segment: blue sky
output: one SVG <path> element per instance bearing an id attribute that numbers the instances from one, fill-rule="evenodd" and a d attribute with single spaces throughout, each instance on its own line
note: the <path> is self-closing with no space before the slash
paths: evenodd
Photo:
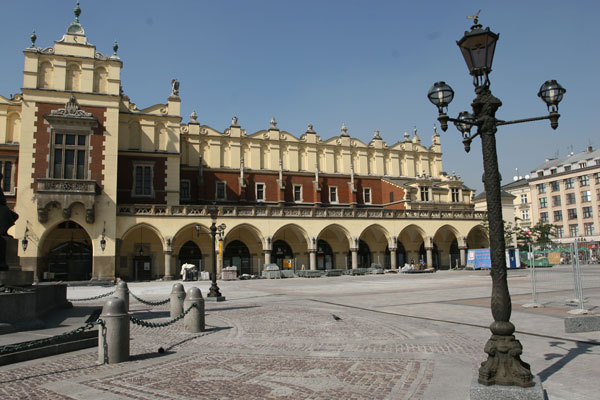
<path id="1" fill-rule="evenodd" d="M 595 103 L 595 84 L 600 58 L 596 39 L 600 2 L 592 0 L 566 2 L 558 0 L 500 1 L 374 1 L 336 0 L 144 1 L 82 0 L 80 20 L 91 43 L 103 54 L 111 54 L 114 39 L 119 42 L 119 55 L 123 61 L 122 80 L 125 93 L 141 108 L 167 101 L 171 78 L 179 78 L 184 122 L 195 109 L 201 122 L 223 131 L 235 114 L 248 133 L 266 128 L 274 115 L 281 129 L 299 136 L 310 122 L 323 139 L 338 135 L 343 122 L 352 136 L 368 142 L 377 128 L 389 146 L 402 139 L 403 132 L 417 128 L 423 144 L 429 145 L 438 113 L 425 96 L 434 81 L 445 80 L 457 93 L 450 107 L 451 117 L 469 108 L 474 96 L 472 82 L 456 43 L 471 24 L 465 17 L 481 8 L 480 23 L 500 34 L 491 77 L 491 90 L 504 102 L 496 117 L 506 120 L 545 115 L 547 106 L 536 96 L 543 81 L 554 78 L 568 90 L 559 110 L 561 115 L 557 132 L 551 129 L 548 121 L 501 127 L 497 135 L 499 163 L 504 184 L 511 182 L 517 168 L 521 176 L 543 163 L 545 158 L 582 151 L 589 145 L 600 147 L 597 122 L 591 111 Z M 60 39 L 73 18 L 74 0 L 36 1 L 5 1 L 2 6 L 3 37 L 0 43 L 0 95 L 18 93 L 22 84 L 23 54 L 33 28 L 37 29 L 37 46 L 45 47 Z M 452 126 L 441 136 L 444 170 L 460 174 L 467 185 L 481 191 L 482 159 L 479 138 L 465 154 L 458 131 Z"/>

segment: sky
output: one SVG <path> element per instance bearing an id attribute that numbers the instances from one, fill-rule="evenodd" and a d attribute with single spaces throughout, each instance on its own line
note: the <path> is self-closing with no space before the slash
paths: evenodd
<path id="1" fill-rule="evenodd" d="M 497 147 L 502 184 L 510 183 L 515 175 L 524 176 L 549 158 L 584 151 L 589 145 L 600 148 L 597 121 L 591 112 L 597 91 L 593 86 L 600 62 L 596 26 L 600 13 L 600 2 L 593 0 L 564 1 L 560 0 L 496 1 L 454 0 L 404 1 L 314 0 L 162 1 L 82 0 L 80 21 L 89 40 L 101 53 L 111 55 L 114 40 L 119 44 L 118 55 L 124 63 L 121 76 L 124 91 L 140 109 L 168 101 L 172 78 L 179 79 L 183 122 L 188 122 L 191 111 L 196 110 L 199 122 L 223 132 L 235 115 L 249 134 L 268 127 L 271 116 L 276 118 L 279 128 L 300 137 L 309 122 L 324 140 L 340 134 L 341 123 L 346 123 L 350 135 L 368 143 L 376 129 L 389 146 L 403 139 L 405 130 L 412 134 L 415 126 L 423 144 L 429 147 L 438 110 L 427 100 L 427 92 L 434 82 L 443 80 L 456 91 L 448 112 L 452 118 L 469 108 L 474 96 L 472 80 L 456 43 L 473 23 L 465 17 L 481 10 L 479 22 L 500 35 L 490 76 L 492 93 L 503 102 L 496 118 L 507 120 L 547 115 L 546 105 L 536 96 L 544 80 L 556 79 L 567 91 L 559 109 L 561 116 L 556 132 L 547 120 L 498 128 Z M 38 47 L 48 47 L 61 38 L 73 18 L 73 0 L 4 0 L 1 15 L 3 34 L 0 43 L 0 94 L 7 97 L 22 88 L 23 50 L 30 45 L 29 34 L 36 29 Z M 441 136 L 444 171 L 461 176 L 466 185 L 481 192 L 483 167 L 480 140 L 476 138 L 469 153 L 465 153 L 459 132 L 451 125 Z"/>

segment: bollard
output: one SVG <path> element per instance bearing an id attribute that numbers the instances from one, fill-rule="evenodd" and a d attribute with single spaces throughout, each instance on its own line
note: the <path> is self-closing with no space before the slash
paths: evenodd
<path id="1" fill-rule="evenodd" d="M 187 310 L 192 304 L 196 304 L 196 307 L 192 308 L 184 318 L 184 327 L 185 331 L 194 333 L 204 331 L 205 329 L 205 310 L 204 301 L 200 289 L 193 287 L 188 290 L 184 303 L 184 310 Z"/>
<path id="2" fill-rule="evenodd" d="M 117 285 L 115 292 L 115 297 L 116 297 L 124 301 L 126 309 L 125 307 L 126 312 L 130 311 L 129 310 L 129 292 L 127 283 L 124 281 L 120 281 Z"/>
<path id="3" fill-rule="evenodd" d="M 104 322 L 105 326 L 99 329 L 98 356 L 99 363 L 104 363 L 113 364 L 128 361 L 130 352 L 130 320 L 129 315 L 125 307 L 125 303 L 121 298 L 111 297 L 104 304 L 100 317 Z"/>
<path id="4" fill-rule="evenodd" d="M 177 283 L 173 285 L 171 294 L 170 295 L 170 318 L 172 319 L 180 315 L 184 310 L 184 300 L 186 296 L 183 285 L 181 283 Z"/>

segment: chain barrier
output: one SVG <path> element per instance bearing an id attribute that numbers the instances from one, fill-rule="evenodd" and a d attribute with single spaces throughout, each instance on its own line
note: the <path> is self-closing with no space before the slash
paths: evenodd
<path id="1" fill-rule="evenodd" d="M 105 324 L 103 320 L 97 319 L 96 321 L 90 322 L 86 324 L 71 331 L 60 334 L 52 337 L 14 344 L 5 345 L 0 347 L 0 355 L 8 354 L 28 349 L 35 347 L 41 347 L 44 345 L 53 343 L 60 340 L 83 332 L 89 330 L 93 328 L 97 325 L 101 325 L 103 330 Z"/>
<path id="2" fill-rule="evenodd" d="M 142 303 L 151 306 L 158 306 L 163 305 L 169 302 L 170 300 L 170 298 L 168 298 L 164 300 L 156 302 L 149 301 L 142 299 L 135 295 L 130 291 L 129 292 L 129 293 L 133 298 Z"/>
<path id="3" fill-rule="evenodd" d="M 194 302 L 189 308 L 173 319 L 169 321 L 156 323 L 142 320 L 134 317 L 135 316 L 130 315 L 130 319 L 132 323 L 143 327 L 154 328 L 159 328 L 166 327 L 176 322 L 184 317 L 189 313 L 192 308 L 197 307 Z"/>
<path id="4" fill-rule="evenodd" d="M 88 298 L 76 299 L 67 299 L 68 301 L 73 302 L 78 302 L 96 300 L 105 297 L 107 297 L 115 293 L 115 291 L 114 291 L 107 293 L 92 297 Z"/>

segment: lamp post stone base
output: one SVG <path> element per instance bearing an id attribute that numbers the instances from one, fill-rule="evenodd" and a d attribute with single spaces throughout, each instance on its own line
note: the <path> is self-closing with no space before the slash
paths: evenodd
<path id="1" fill-rule="evenodd" d="M 518 386 L 504 386 L 500 385 L 486 386 L 478 382 L 479 376 L 477 373 L 473 378 L 470 390 L 470 400 L 545 400 L 544 390 L 539 376 L 534 376 L 533 381 L 534 385 L 530 387 L 525 388 Z"/>
<path id="2" fill-rule="evenodd" d="M 478 373 L 478 382 L 483 385 L 494 385 L 517 386 L 525 388 L 534 386 L 533 377 L 530 371 L 530 366 L 519 358 L 522 353 L 522 344 L 512 335 L 497 335 L 493 334 L 486 344 L 484 350 L 488 355 L 488 359 L 482 363 Z"/>

